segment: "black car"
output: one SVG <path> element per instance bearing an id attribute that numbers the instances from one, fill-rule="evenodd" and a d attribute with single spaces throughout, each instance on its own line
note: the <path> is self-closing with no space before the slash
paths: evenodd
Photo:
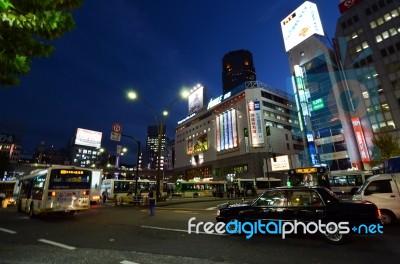
<path id="1" fill-rule="evenodd" d="M 299 229 L 296 233 L 318 233 L 316 231 L 322 234 L 332 243 L 343 244 L 347 235 L 352 233 L 359 234 L 379 234 L 383 232 L 380 220 L 380 213 L 377 207 L 373 203 L 361 201 L 356 202 L 348 200 L 341 200 L 332 192 L 324 187 L 279 187 L 270 189 L 266 191 L 251 203 L 245 204 L 225 204 L 220 206 L 216 218 L 217 222 L 225 222 L 227 233 L 239 233 L 250 234 L 245 229 L 251 229 L 259 234 L 266 233 L 259 230 L 267 228 L 270 233 L 281 234 L 283 224 L 285 229 L 292 227 L 296 224 Z"/>

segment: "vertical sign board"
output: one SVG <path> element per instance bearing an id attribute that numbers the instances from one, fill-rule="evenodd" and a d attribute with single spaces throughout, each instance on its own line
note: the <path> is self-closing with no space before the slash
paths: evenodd
<path id="1" fill-rule="evenodd" d="M 353 119 L 352 117 L 352 123 L 355 134 L 356 140 L 361 158 L 362 162 L 365 163 L 369 162 L 371 161 L 366 143 L 362 128 L 360 119 L 358 117 L 354 117 Z"/>
<path id="2" fill-rule="evenodd" d="M 249 101 L 248 106 L 249 115 L 250 123 L 250 129 L 252 141 L 252 146 L 255 147 L 259 147 L 264 144 L 264 135 L 262 125 L 262 120 L 260 102 L 258 101 Z"/>

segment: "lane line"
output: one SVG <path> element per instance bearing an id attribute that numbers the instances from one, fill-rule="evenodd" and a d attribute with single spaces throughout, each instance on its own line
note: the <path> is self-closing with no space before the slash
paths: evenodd
<path id="1" fill-rule="evenodd" d="M 140 263 L 128 261 L 126 260 L 124 260 L 119 263 L 124 264 L 138 264 Z"/>
<path id="2" fill-rule="evenodd" d="M 179 229 L 167 228 L 151 226 L 142 225 L 141 227 L 143 228 L 159 230 L 168 231 L 179 232 L 183 232 L 189 234 L 187 229 Z M 215 235 L 224 236 L 228 234 L 212 233 L 200 232 L 196 233 L 196 230 L 191 230 L 191 234 L 198 234 Z"/>
<path id="3" fill-rule="evenodd" d="M 8 229 L 0 228 L 0 232 L 1 231 L 11 234 L 15 234 L 18 232 L 14 231 Z"/>
<path id="4" fill-rule="evenodd" d="M 216 207 L 210 207 L 205 210 L 214 210 L 218 208 Z"/>
<path id="5" fill-rule="evenodd" d="M 77 248 L 63 244 L 56 242 L 44 239 L 40 239 L 37 241 L 44 243 L 56 246 L 70 250 L 74 250 Z"/>

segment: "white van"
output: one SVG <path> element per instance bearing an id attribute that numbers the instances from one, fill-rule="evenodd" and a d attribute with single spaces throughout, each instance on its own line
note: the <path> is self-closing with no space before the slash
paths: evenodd
<path id="1" fill-rule="evenodd" d="M 360 200 L 369 201 L 375 204 L 381 212 L 382 217 L 381 219 L 383 224 L 389 224 L 397 220 L 400 220 L 400 173 L 387 173 L 383 174 L 379 174 L 368 178 L 353 197 L 352 200 Z"/>

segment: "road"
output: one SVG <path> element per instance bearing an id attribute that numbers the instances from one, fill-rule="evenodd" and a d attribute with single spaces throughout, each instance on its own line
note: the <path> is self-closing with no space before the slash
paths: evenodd
<path id="1" fill-rule="evenodd" d="M 215 222 L 216 211 L 215 207 L 223 201 L 217 200 L 204 202 L 177 204 L 171 204 L 161 207 L 157 207 L 156 216 L 149 216 L 148 208 L 129 206 L 114 206 L 110 204 L 93 205 L 90 210 L 73 216 L 44 216 L 30 219 L 27 215 L 17 212 L 15 206 L 0 210 L 0 263 L 121 263 L 125 264 L 170 263 L 293 263 L 381 263 L 398 263 L 400 255 L 400 224 L 384 227 L 384 235 L 359 236 L 353 237 L 348 244 L 341 246 L 331 245 L 318 235 L 293 235 L 285 239 L 278 236 L 257 235 L 248 240 L 242 236 L 202 234 L 188 234 L 188 219 L 195 217 L 195 223 L 208 221 Z"/>

